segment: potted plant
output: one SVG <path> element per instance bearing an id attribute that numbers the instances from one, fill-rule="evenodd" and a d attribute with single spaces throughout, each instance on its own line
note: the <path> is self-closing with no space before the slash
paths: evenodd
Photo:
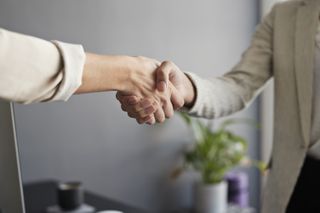
<path id="1" fill-rule="evenodd" d="M 174 171 L 173 176 L 176 177 L 184 170 L 191 168 L 199 173 L 201 177 L 201 181 L 196 185 L 195 202 L 195 208 L 197 213 L 223 213 L 227 211 L 227 184 L 225 180 L 225 174 L 235 167 L 240 165 L 244 162 L 250 162 L 262 170 L 266 167 L 264 164 L 257 161 L 252 161 L 247 158 L 247 153 L 248 145 L 246 140 L 240 136 L 235 134 L 226 128 L 229 126 L 236 123 L 248 123 L 253 124 L 253 122 L 246 119 L 229 119 L 222 123 L 216 131 L 212 131 L 209 125 L 203 124 L 200 120 L 191 118 L 186 113 L 181 113 L 181 116 L 184 120 L 192 129 L 195 135 L 195 143 L 184 154 L 184 161 L 183 165 Z"/>

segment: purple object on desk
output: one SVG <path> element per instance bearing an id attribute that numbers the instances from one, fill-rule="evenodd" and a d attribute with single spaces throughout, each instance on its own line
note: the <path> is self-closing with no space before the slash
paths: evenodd
<path id="1" fill-rule="evenodd" d="M 226 181 L 228 182 L 228 203 L 236 205 L 242 207 L 248 207 L 249 203 L 249 199 L 248 182 L 248 176 L 246 173 L 242 172 L 231 172 L 233 173 L 229 173 L 226 177 Z"/>

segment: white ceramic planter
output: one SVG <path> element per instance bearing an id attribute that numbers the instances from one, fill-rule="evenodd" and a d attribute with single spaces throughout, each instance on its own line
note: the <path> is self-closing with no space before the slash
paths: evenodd
<path id="1" fill-rule="evenodd" d="M 198 183 L 196 186 L 195 193 L 195 205 L 196 213 L 226 213 L 227 211 L 227 184 L 224 180 L 222 183 L 211 185 L 207 185 Z"/>

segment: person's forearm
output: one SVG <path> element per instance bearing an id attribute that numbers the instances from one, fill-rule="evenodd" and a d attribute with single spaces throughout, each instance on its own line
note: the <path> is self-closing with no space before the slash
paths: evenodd
<path id="1" fill-rule="evenodd" d="M 126 56 L 109 56 L 86 53 L 86 59 L 83 72 L 82 83 L 76 92 L 76 94 L 96 92 L 109 91 L 121 91 L 125 90 L 126 83 L 128 80 L 130 73 L 129 74 L 130 69 L 129 69 L 133 61 L 132 57 Z"/>

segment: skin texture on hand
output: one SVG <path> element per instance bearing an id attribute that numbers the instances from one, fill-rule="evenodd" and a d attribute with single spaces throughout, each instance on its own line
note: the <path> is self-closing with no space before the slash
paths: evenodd
<path id="1" fill-rule="evenodd" d="M 158 75 L 157 71 L 157 67 L 150 66 L 150 59 L 142 57 L 140 57 L 138 69 L 133 71 L 130 75 L 129 80 L 130 84 L 128 86 L 129 91 L 121 92 L 121 95 L 132 96 L 133 94 L 136 98 L 129 101 L 134 104 L 130 105 L 130 110 L 126 110 L 122 105 L 123 110 L 128 112 L 128 116 L 136 118 L 138 123 L 144 123 L 148 121 L 152 123 L 156 122 L 164 122 L 166 117 L 172 117 L 174 112 L 173 103 L 178 106 L 183 105 L 183 100 L 177 89 L 173 85 L 170 81 L 162 82 L 165 89 L 157 89 L 157 85 L 156 78 Z M 116 94 L 119 100 L 120 93 Z M 155 116 L 150 116 L 154 113 Z M 145 66 L 141 67 L 141 64 Z"/>
<path id="2" fill-rule="evenodd" d="M 162 85 L 164 81 L 165 85 L 166 84 L 172 83 L 175 88 L 179 91 L 179 95 L 182 96 L 182 97 L 184 104 L 181 101 L 175 108 L 177 109 L 182 107 L 183 106 L 187 107 L 191 107 L 193 104 L 195 97 L 195 90 L 193 85 L 189 78 L 172 62 L 170 61 L 166 61 L 161 64 L 161 66 L 156 70 L 157 88 L 161 91 L 163 91 Z M 171 104 L 175 105 L 180 100 L 177 100 L 180 97 L 172 97 L 177 101 L 175 101 Z"/>
<path id="3" fill-rule="evenodd" d="M 122 89 L 122 85 L 124 81 L 128 78 L 128 68 L 126 68 L 130 65 L 132 58 L 125 56 L 107 56 L 94 54 L 90 53 L 86 53 L 86 58 L 83 70 L 82 81 L 81 85 L 76 92 L 76 94 L 107 91 L 118 91 Z"/>
<path id="4" fill-rule="evenodd" d="M 154 72 L 160 64 L 159 62 L 153 59 L 142 57 L 119 56 L 99 55 L 90 53 L 86 53 L 86 61 L 83 70 L 82 83 L 76 92 L 76 94 L 105 91 L 117 91 L 130 94 L 134 93 L 135 95 L 144 97 L 143 94 L 153 91 L 151 87 L 155 87 L 154 78 Z"/>
<path id="5" fill-rule="evenodd" d="M 149 103 L 148 105 L 146 99 L 140 99 L 135 96 L 121 93 L 117 92 L 117 99 L 120 101 L 122 109 L 127 112 L 129 116 L 136 119 L 139 124 L 144 123 L 153 124 L 156 122 L 160 123 L 164 121 L 163 118 L 159 120 L 159 111 L 163 111 L 167 119 L 173 115 L 173 110 L 176 110 L 184 106 L 188 108 L 192 106 L 195 99 L 195 89 L 191 81 L 174 63 L 168 61 L 164 61 L 161 65 L 156 72 L 157 90 L 162 92 L 169 91 L 170 96 L 171 103 L 166 103 L 162 107 L 162 109 L 158 107 L 153 109 L 155 110 L 155 114 L 151 111 L 153 106 Z"/>
<path id="6" fill-rule="evenodd" d="M 173 108 L 171 102 L 171 97 L 178 97 L 176 88 L 169 82 L 166 83 L 166 89 L 161 90 L 157 90 L 156 77 L 156 71 L 160 64 L 161 63 L 151 58 L 141 57 L 117 56 L 96 55 L 96 54 L 86 53 L 86 59 L 83 72 L 82 84 L 76 92 L 76 94 L 105 91 L 116 91 L 124 96 L 133 96 L 134 100 L 122 105 L 122 109 L 128 111 L 128 115 L 137 119 L 138 123 L 144 123 L 148 121 L 155 122 L 163 122 L 166 116 L 173 116 Z M 155 114 L 155 119 L 152 115 Z M 129 106 L 125 108 L 124 106 Z"/>

